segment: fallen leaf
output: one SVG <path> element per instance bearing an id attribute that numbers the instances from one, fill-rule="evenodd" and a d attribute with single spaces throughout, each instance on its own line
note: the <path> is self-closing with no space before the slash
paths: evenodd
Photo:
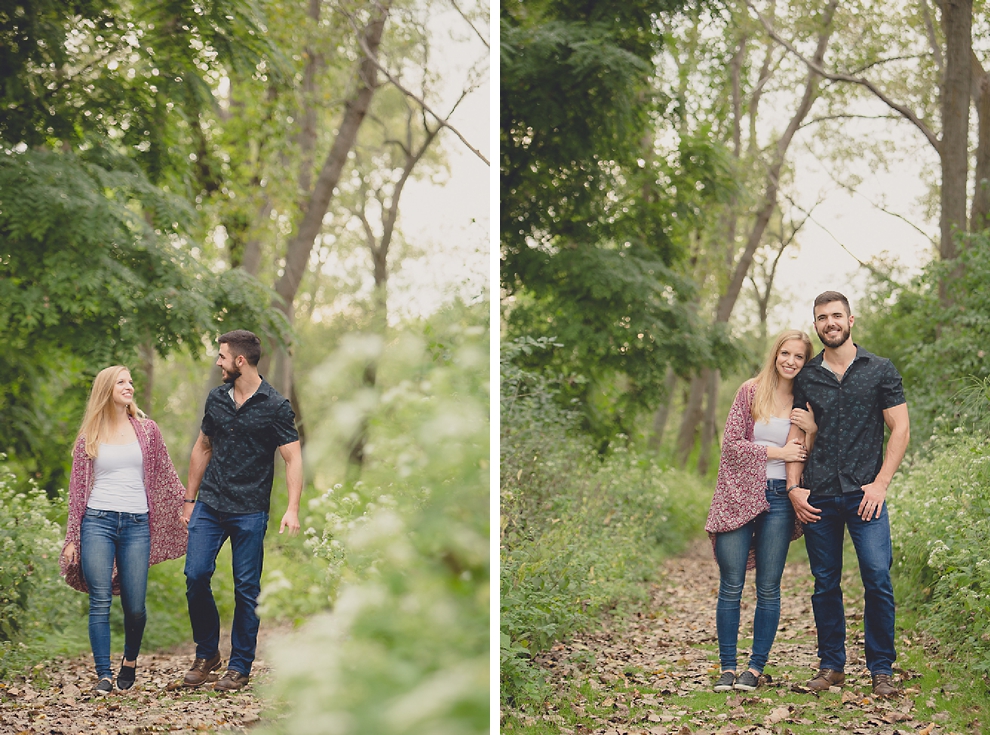
<path id="1" fill-rule="evenodd" d="M 903 712 L 893 711 L 883 716 L 884 721 L 890 724 L 906 721 L 912 719 L 910 715 Z"/>
<path id="2" fill-rule="evenodd" d="M 764 723 L 768 725 L 774 725 L 788 718 L 791 713 L 789 708 L 785 706 L 774 708 L 764 719 Z"/>

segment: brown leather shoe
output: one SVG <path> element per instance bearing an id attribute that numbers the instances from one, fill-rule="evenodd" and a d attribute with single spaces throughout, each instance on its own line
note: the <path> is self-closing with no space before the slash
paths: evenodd
<path id="1" fill-rule="evenodd" d="M 824 668 L 817 671 L 819 672 L 805 685 L 808 689 L 814 692 L 826 691 L 832 686 L 841 686 L 845 678 L 844 673 Z"/>
<path id="2" fill-rule="evenodd" d="M 220 667 L 222 662 L 219 651 L 214 656 L 209 659 L 196 658 L 192 666 L 186 673 L 183 680 L 183 685 L 187 687 L 198 687 L 211 679 L 211 673 Z M 216 680 L 214 675 L 211 680 Z"/>
<path id="3" fill-rule="evenodd" d="M 236 691 L 242 689 L 249 681 L 250 677 L 234 670 L 230 669 L 214 684 L 214 690 L 226 692 Z"/>
<path id="4" fill-rule="evenodd" d="M 899 695 L 901 691 L 894 685 L 891 674 L 881 673 L 872 675 L 872 692 L 874 696 L 884 698 Z"/>

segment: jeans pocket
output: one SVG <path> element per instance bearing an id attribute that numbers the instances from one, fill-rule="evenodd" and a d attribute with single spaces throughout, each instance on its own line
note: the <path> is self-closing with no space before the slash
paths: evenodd
<path id="1" fill-rule="evenodd" d="M 87 508 L 84 513 L 84 518 L 103 519 L 108 515 L 106 511 L 89 508 Z"/>
<path id="2" fill-rule="evenodd" d="M 134 514 L 131 516 L 133 524 L 140 525 L 148 525 L 148 513 L 142 513 L 140 514 Z"/>

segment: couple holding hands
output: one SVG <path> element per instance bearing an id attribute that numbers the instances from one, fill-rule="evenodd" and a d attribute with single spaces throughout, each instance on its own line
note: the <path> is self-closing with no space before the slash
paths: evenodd
<path id="1" fill-rule="evenodd" d="M 781 579 L 790 541 L 803 535 L 815 584 L 812 603 L 817 631 L 820 668 L 805 687 L 815 693 L 844 683 L 846 629 L 841 580 L 844 535 L 847 527 L 855 548 L 865 592 L 865 653 L 874 696 L 889 697 L 899 692 L 892 678 L 895 653 L 895 605 L 890 570 L 893 560 L 889 522 L 885 500 L 887 488 L 908 447 L 909 418 L 900 375 L 890 360 L 871 354 L 849 340 L 854 320 L 846 296 L 829 290 L 814 299 L 814 327 L 825 348 L 815 357 L 807 334 L 791 329 L 778 336 L 759 375 L 739 388 L 726 423 L 716 487 L 706 526 L 713 543 L 720 576 L 716 615 L 721 674 L 714 691 L 757 689 L 779 624 Z M 747 669 L 737 674 L 737 645 L 741 598 L 747 569 L 756 569 L 756 601 L 752 652 Z M 884 425 L 891 430 L 884 452 Z"/>
<path id="2" fill-rule="evenodd" d="M 121 691 L 134 686 L 140 648 L 147 618 L 145 604 L 149 566 L 185 555 L 186 597 L 196 651 L 194 662 L 181 683 L 195 688 L 214 678 L 222 663 L 219 647 L 220 621 L 211 586 L 217 555 L 224 542 L 230 538 L 234 582 L 235 606 L 227 671 L 213 686 L 220 691 L 236 691 L 248 683 L 255 654 L 259 621 L 257 611 L 276 448 L 285 461 L 289 501 L 278 531 L 299 532 L 298 510 L 302 491 L 302 466 L 300 446 L 292 405 L 258 374 L 261 341 L 250 331 L 236 330 L 220 336 L 218 364 L 225 383 L 209 393 L 199 435 L 191 453 L 187 487 L 180 482 L 157 425 L 135 406 L 132 376 L 125 366 L 107 367 L 96 376 L 73 453 L 66 538 L 60 558 L 61 572 L 69 586 L 89 594 L 89 635 L 97 674 L 96 695 L 113 691 L 109 615 L 113 594 L 121 596 L 124 621 L 124 652 L 115 683 Z"/>

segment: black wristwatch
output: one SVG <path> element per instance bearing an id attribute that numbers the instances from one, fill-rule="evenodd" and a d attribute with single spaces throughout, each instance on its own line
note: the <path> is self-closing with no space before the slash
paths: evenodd
<path id="1" fill-rule="evenodd" d="M 793 489 L 801 487 L 801 485 L 799 484 L 795 484 L 790 486 L 786 488 L 786 493 L 789 494 Z"/>

